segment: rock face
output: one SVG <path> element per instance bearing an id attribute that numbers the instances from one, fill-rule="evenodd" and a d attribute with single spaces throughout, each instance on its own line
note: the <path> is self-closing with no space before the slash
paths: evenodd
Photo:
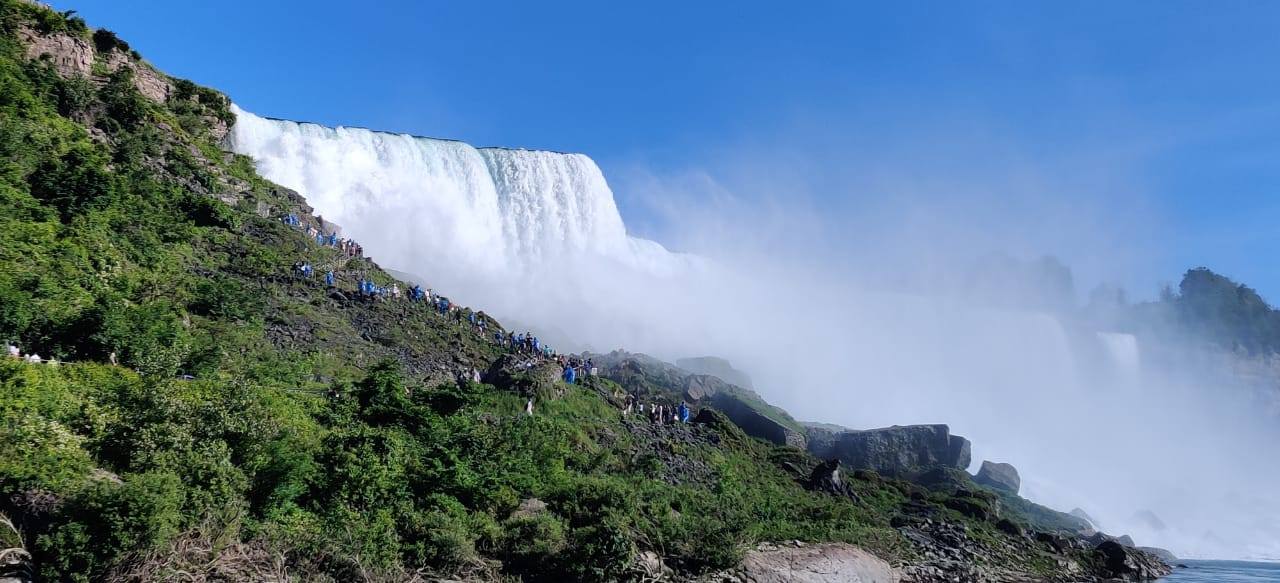
<path id="1" fill-rule="evenodd" d="M 717 575 L 710 580 L 726 583 L 895 583 L 900 582 L 900 576 L 887 562 L 855 546 L 838 543 L 807 545 L 799 542 L 784 545 L 764 544 L 749 552 L 737 568 Z"/>
<path id="2" fill-rule="evenodd" d="M 809 452 L 821 458 L 837 457 L 848 467 L 854 469 L 871 469 L 885 476 L 898 477 L 911 477 L 932 467 L 966 469 L 971 461 L 970 442 L 963 437 L 951 435 L 947 425 L 926 425 L 898 426 L 863 431 L 851 430 L 838 433 L 828 439 L 816 439 Z M 810 434 L 820 433 L 811 427 Z"/>
<path id="3" fill-rule="evenodd" d="M 1134 540 L 1128 535 L 1113 536 L 1100 532 L 1096 532 L 1083 538 L 1093 545 L 1099 545 L 1104 542 L 1113 541 L 1125 546 L 1130 547 L 1136 546 Z"/>
<path id="4" fill-rule="evenodd" d="M 754 389 L 751 378 L 745 373 L 736 369 L 725 359 L 712 356 L 702 356 L 704 357 L 686 358 L 679 359 L 675 362 L 678 367 L 695 374 L 714 376 L 727 383 L 750 389 Z"/>
<path id="5" fill-rule="evenodd" d="M 17 34 L 26 46 L 28 59 L 48 59 L 58 73 L 64 77 L 80 76 L 102 82 L 106 78 L 95 78 L 93 71 L 94 59 L 100 55 L 107 71 L 114 72 L 122 68 L 132 69 L 134 75 L 133 82 L 140 93 L 153 101 L 163 103 L 173 91 L 173 86 L 169 78 L 142 61 L 134 59 L 132 55 L 118 49 L 112 49 L 105 52 L 98 51 L 88 39 L 76 34 L 66 33 L 45 34 L 30 28 L 20 28 Z"/>
<path id="6" fill-rule="evenodd" d="M 1175 563 L 1178 559 L 1172 552 L 1162 548 L 1141 546 L 1136 548 L 1146 553 L 1154 556 L 1167 563 Z"/>
<path id="7" fill-rule="evenodd" d="M 695 374 L 686 378 L 684 394 L 686 399 L 692 402 L 698 402 L 710 399 L 719 393 L 727 389 L 728 385 L 721 379 L 715 376 L 700 374 Z"/>
<path id="8" fill-rule="evenodd" d="M 765 414 L 750 404 L 740 395 L 729 392 L 718 392 L 711 397 L 711 405 L 722 412 L 748 435 L 780 445 L 786 445 L 802 449 L 806 447 L 805 435 L 789 427 L 784 423 Z"/>
<path id="9" fill-rule="evenodd" d="M 1123 545 L 1116 541 L 1104 541 L 1096 547 L 1094 551 L 1099 560 L 1103 576 L 1130 581 L 1140 581 L 1151 580 L 1168 575 L 1172 572 L 1171 567 L 1155 556 L 1135 548 Z"/>
<path id="10" fill-rule="evenodd" d="M 94 50 L 87 39 L 67 33 L 43 35 L 33 29 L 22 28 L 17 32 L 27 48 L 27 56 L 32 59 L 47 58 L 62 77 L 81 76 L 90 76 L 94 59 Z"/>
<path id="11" fill-rule="evenodd" d="M 1087 521 L 1092 528 L 1099 531 L 1101 528 L 1100 524 L 1095 519 L 1082 509 L 1077 507 L 1072 509 L 1069 513 L 1071 515 L 1081 519 Z"/>
<path id="12" fill-rule="evenodd" d="M 1015 467 L 1010 464 L 984 461 L 975 479 L 976 482 L 985 486 L 1015 494 L 1020 490 L 1020 477 Z"/>

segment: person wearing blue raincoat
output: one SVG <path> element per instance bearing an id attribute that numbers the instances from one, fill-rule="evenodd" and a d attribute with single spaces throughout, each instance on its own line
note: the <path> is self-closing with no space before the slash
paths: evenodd
<path id="1" fill-rule="evenodd" d="M 564 370 L 563 376 L 566 383 L 570 384 L 574 384 L 576 377 L 576 372 L 572 366 L 566 366 Z"/>

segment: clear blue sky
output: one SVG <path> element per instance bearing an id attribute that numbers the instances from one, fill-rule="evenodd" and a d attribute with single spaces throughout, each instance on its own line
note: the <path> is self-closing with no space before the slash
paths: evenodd
<path id="1" fill-rule="evenodd" d="M 1175 281 L 1183 268 L 1205 264 L 1259 288 L 1272 302 L 1280 301 L 1280 274 L 1273 268 L 1280 253 L 1280 66 L 1280 2 L 1025 2 L 927 3 L 629 2 L 284 2 L 145 2 L 114 0 L 56 0 L 55 8 L 76 8 L 94 26 L 112 29 L 165 71 L 223 90 L 245 108 L 263 115 L 462 139 L 477 145 L 505 145 L 587 152 L 614 178 L 639 164 L 660 174 L 698 169 L 715 174 L 754 154 L 783 151 L 832 168 L 853 155 L 903 181 L 914 169 L 931 174 L 929 184 L 965 182 L 973 189 L 1001 182 L 985 174 L 1012 165 L 1031 169 L 1035 181 L 1055 183 L 1056 196 L 1119 209 L 1110 227 L 1129 222 L 1149 261 L 1125 280 L 1148 297 L 1158 280 Z M 624 213 L 633 225 L 645 224 L 644 208 L 618 188 Z M 834 186 L 832 208 L 856 209 L 858 197 Z M 835 172 L 815 186 L 832 186 L 849 176 Z"/>

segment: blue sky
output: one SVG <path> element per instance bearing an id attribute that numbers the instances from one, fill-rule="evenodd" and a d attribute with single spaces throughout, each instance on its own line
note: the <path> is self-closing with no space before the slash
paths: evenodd
<path id="1" fill-rule="evenodd" d="M 1028 233 L 1053 229 L 1056 219 L 1044 214 L 1080 212 L 1064 223 L 1079 237 L 1100 236 L 1085 252 L 1068 236 L 1035 239 L 1043 251 L 1063 256 L 1090 279 L 1115 279 L 1144 297 L 1188 267 L 1204 264 L 1258 288 L 1271 300 L 1280 302 L 1280 277 L 1271 258 L 1280 251 L 1280 164 L 1280 69 L 1274 62 L 1280 51 L 1280 4 L 1259 2 L 886 3 L 516 2 L 140 2 L 113 0 L 56 1 L 57 9 L 76 8 L 94 26 L 113 29 L 163 70 L 225 91 L 244 107 L 262 115 L 461 139 L 477 145 L 502 145 L 586 152 L 598 161 L 614 184 L 627 222 L 642 233 L 661 234 L 661 218 L 633 184 L 635 175 L 705 174 L 732 192 L 793 188 L 778 176 L 799 177 L 807 203 L 849 214 L 905 196 L 962 215 L 978 205 L 986 225 L 1026 223 Z M 1090 271 L 1109 248 L 1130 260 Z"/>

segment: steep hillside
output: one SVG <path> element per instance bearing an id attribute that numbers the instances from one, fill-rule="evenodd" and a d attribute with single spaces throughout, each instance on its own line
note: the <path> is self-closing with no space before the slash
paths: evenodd
<path id="1" fill-rule="evenodd" d="M 502 325 L 466 307 L 441 310 L 426 301 L 358 293 L 358 281 L 408 290 L 371 260 L 308 232 L 331 233 L 299 195 L 260 178 L 249 160 L 219 148 L 234 118 L 225 95 L 155 71 L 115 35 L 28 2 L 0 0 L 0 336 L 32 358 L 0 360 L 0 511 L 15 527 L 4 569 L 40 580 L 418 580 L 444 576 L 474 579 L 574 580 L 726 578 L 764 540 L 854 543 L 889 561 L 917 580 L 1083 578 L 1126 572 L 1075 539 L 1029 534 L 1025 517 L 999 509 L 998 497 L 959 478 L 930 488 L 868 472 L 823 472 L 805 450 L 751 438 L 709 402 L 692 424 L 657 424 L 623 410 L 627 389 L 601 376 L 566 384 L 555 361 L 491 341 Z M 744 406 L 792 432 L 805 428 L 749 391 L 725 390 Z M 658 386 L 640 398 L 679 398 Z"/>

